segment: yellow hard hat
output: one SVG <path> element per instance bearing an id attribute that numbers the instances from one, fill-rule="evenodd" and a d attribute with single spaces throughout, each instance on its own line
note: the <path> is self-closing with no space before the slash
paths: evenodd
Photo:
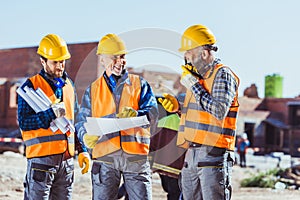
<path id="1" fill-rule="evenodd" d="M 41 40 L 38 48 L 37 53 L 45 58 L 46 58 L 50 60 L 59 61 L 69 59 L 71 56 L 68 50 L 68 48 L 66 43 L 62 38 L 55 34 L 48 34 Z"/>
<path id="2" fill-rule="evenodd" d="M 125 54 L 127 53 L 126 49 L 125 44 L 121 39 L 121 38 L 114 34 L 107 34 L 99 41 L 97 51 L 97 55 L 102 54 L 118 55 Z"/>
<path id="3" fill-rule="evenodd" d="M 179 48 L 179 51 L 186 51 L 195 48 L 199 46 L 208 45 L 212 45 L 216 43 L 216 40 L 214 35 L 213 34 L 206 26 L 198 24 L 199 25 L 193 25 L 186 29 L 182 36 L 181 41 L 181 48 Z"/>

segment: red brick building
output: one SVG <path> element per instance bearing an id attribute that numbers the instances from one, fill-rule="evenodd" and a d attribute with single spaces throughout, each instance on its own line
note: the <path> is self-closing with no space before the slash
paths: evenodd
<path id="1" fill-rule="evenodd" d="M 261 99 L 257 97 L 256 85 L 253 85 L 246 89 L 243 97 L 239 97 L 240 107 L 240 111 L 238 119 L 238 126 L 237 135 L 246 132 L 251 142 L 251 147 L 257 147 L 261 152 L 266 153 L 273 151 L 283 151 L 295 155 L 299 155 L 300 147 L 300 98 L 271 98 Z M 0 50 L 0 128 L 18 128 L 16 117 L 17 104 L 16 99 L 16 89 L 25 78 L 33 75 L 40 71 L 41 67 L 39 57 L 36 53 L 37 47 L 31 47 L 27 48 L 21 48 Z M 72 56 L 66 63 L 66 70 L 75 83 L 80 101 L 85 88 L 102 73 L 103 69 L 99 69 L 96 54 L 97 42 L 74 44 L 69 44 L 69 49 Z M 128 67 L 129 71 L 140 75 L 146 79 L 151 85 L 156 95 L 160 95 L 165 92 L 176 95 L 186 90 L 180 83 L 180 74 L 165 72 L 150 71 L 145 69 L 138 71 L 134 68 Z"/>
<path id="2" fill-rule="evenodd" d="M 256 148 L 261 153 L 267 153 L 277 151 L 288 153 L 294 156 L 300 156 L 300 98 L 267 98 L 263 99 L 255 98 L 249 98 L 244 96 L 239 98 L 240 110 L 238 117 L 238 128 L 237 133 L 240 134 L 246 132 L 251 143 L 251 147 Z"/>

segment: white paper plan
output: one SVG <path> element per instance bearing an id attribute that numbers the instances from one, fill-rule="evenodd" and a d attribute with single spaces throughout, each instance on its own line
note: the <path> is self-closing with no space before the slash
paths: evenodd
<path id="1" fill-rule="evenodd" d="M 93 135 L 101 136 L 107 134 L 115 132 L 122 130 L 125 130 L 130 128 L 139 127 L 150 124 L 148 120 L 146 115 L 138 117 L 122 118 L 99 118 L 87 117 L 87 121 L 84 125 L 85 128 L 88 134 Z"/>
<path id="2" fill-rule="evenodd" d="M 47 110 L 51 107 L 51 102 L 50 100 L 43 91 L 39 88 L 35 90 L 26 86 L 25 88 L 24 86 L 24 91 L 20 86 L 17 90 L 17 93 L 25 100 L 36 113 Z M 57 118 L 50 123 L 50 130 L 51 128 L 52 132 L 56 132 L 59 128 L 64 134 L 70 130 L 71 132 L 75 132 L 75 128 L 71 122 L 66 118 L 64 117 L 59 117 L 61 118 Z"/>

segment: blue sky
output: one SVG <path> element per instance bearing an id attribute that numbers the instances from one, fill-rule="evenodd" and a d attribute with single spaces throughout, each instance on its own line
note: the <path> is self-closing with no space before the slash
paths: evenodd
<path id="1" fill-rule="evenodd" d="M 46 2 L 29 0 L 25 1 L 10 0 L 1 2 L 0 11 L 0 49 L 36 46 L 44 35 L 51 33 L 55 33 L 61 36 L 69 43 L 93 42 L 97 41 L 104 35 L 108 33 L 116 33 L 123 37 L 130 51 L 127 57 L 128 65 L 136 67 L 153 67 L 158 66 L 180 73 L 180 65 L 183 64 L 182 55 L 176 50 L 180 45 L 180 36 L 188 26 L 195 24 L 204 24 L 212 30 L 216 37 L 219 50 L 216 54 L 224 63 L 232 68 L 241 79 L 240 91 L 241 95 L 244 89 L 253 83 L 257 85 L 260 97 L 264 97 L 264 76 L 276 73 L 283 76 L 283 97 L 294 97 L 300 94 L 300 88 L 298 58 L 300 51 L 300 27 L 299 23 L 300 15 L 300 0 L 253 0 L 249 1 L 237 0 L 212 0 L 208 1 L 198 0 L 165 0 L 161 1 L 123 0 L 108 1 L 96 0 L 85 1 L 71 0 L 54 0 Z"/>

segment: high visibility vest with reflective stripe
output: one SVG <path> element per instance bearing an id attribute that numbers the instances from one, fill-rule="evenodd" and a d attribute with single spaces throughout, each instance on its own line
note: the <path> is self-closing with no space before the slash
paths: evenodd
<path id="1" fill-rule="evenodd" d="M 118 91 L 122 87 L 123 87 L 116 96 L 121 95 L 119 105 L 116 101 L 103 76 L 101 77 L 91 84 L 91 105 L 92 117 L 104 117 L 113 114 L 119 113 L 123 107 L 127 106 L 137 110 L 139 109 L 139 102 L 141 90 L 140 79 L 139 77 L 135 75 L 129 74 L 124 84 L 115 89 Z M 150 137 L 150 133 L 148 129 L 147 130 L 139 127 L 125 130 L 119 132 L 111 133 L 106 135 L 101 138 L 94 148 L 92 152 L 92 158 L 98 158 L 107 155 L 118 150 L 122 148 L 124 152 L 131 154 L 147 155 L 149 151 Z"/>
<path id="2" fill-rule="evenodd" d="M 191 142 L 211 146 L 228 149 L 229 150 L 234 150 L 236 130 L 236 125 L 238 109 L 239 105 L 237 99 L 238 95 L 237 91 L 234 99 L 227 115 L 223 120 L 219 120 L 211 114 L 203 110 L 201 105 L 197 102 L 193 94 L 190 90 L 187 90 L 186 96 L 182 112 L 179 130 L 178 134 L 177 145 L 187 148 L 190 141 Z M 211 92 L 216 74 L 220 68 L 225 66 L 218 64 L 215 68 L 213 73 L 209 78 L 204 80 L 200 80 L 200 82 L 205 89 L 211 94 Z M 239 80 L 237 76 L 232 72 L 237 83 L 239 84 Z"/>
<path id="3" fill-rule="evenodd" d="M 40 128 L 41 129 L 26 131 L 22 131 L 22 135 L 24 142 L 26 146 L 26 157 L 29 158 L 45 156 L 63 153 L 68 149 L 71 156 L 73 156 L 75 147 L 74 142 L 74 133 L 70 133 L 64 134 L 58 129 L 54 134 L 50 128 L 46 129 Z M 70 81 L 67 78 L 66 84 L 63 88 L 63 101 L 65 105 L 66 109 L 66 113 L 65 117 L 73 122 L 74 120 L 74 103 L 75 99 L 74 94 L 74 89 Z M 53 103 L 57 99 L 52 89 L 49 84 L 42 76 L 38 74 L 30 78 L 31 83 L 32 82 L 34 89 L 40 88 L 49 98 Z"/>

